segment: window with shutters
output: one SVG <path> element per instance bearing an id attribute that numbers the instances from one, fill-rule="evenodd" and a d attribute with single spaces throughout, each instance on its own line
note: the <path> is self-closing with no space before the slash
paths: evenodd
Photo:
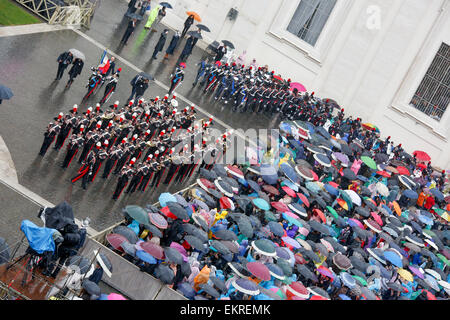
<path id="1" fill-rule="evenodd" d="M 436 120 L 440 121 L 448 106 L 450 101 L 450 46 L 443 42 L 438 51 L 410 103 L 414 107 L 424 113 Z"/>

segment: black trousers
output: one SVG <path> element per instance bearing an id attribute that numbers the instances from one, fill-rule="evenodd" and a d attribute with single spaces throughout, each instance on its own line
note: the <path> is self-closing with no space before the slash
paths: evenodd
<path id="1" fill-rule="evenodd" d="M 124 189 L 128 182 L 128 177 L 125 175 L 124 175 L 119 178 L 119 179 L 114 193 L 112 199 L 117 200 L 121 193 L 123 189 Z"/>
<path id="2" fill-rule="evenodd" d="M 131 30 L 127 29 L 124 34 L 121 40 L 121 44 L 122 43 L 126 44 L 129 38 L 133 32 L 133 30 Z"/>
<path id="3" fill-rule="evenodd" d="M 78 147 L 74 148 L 75 147 L 72 147 L 68 148 L 66 155 L 63 161 L 62 167 L 65 168 L 67 168 L 70 164 L 72 160 L 75 156 L 78 151 Z"/>
<path id="4" fill-rule="evenodd" d="M 165 184 L 169 184 L 171 181 L 173 177 L 177 171 L 177 168 L 179 171 L 179 165 L 173 164 L 171 164 L 170 168 L 169 168 L 167 176 L 163 183 Z"/>
<path id="5" fill-rule="evenodd" d="M 153 180 L 151 186 L 152 187 L 158 186 L 162 176 L 165 170 L 164 169 L 163 167 L 162 169 L 155 172 Z"/>
<path id="6" fill-rule="evenodd" d="M 44 137 L 44 140 L 40 150 L 39 155 L 44 156 L 55 137 L 55 135 L 48 135 Z"/>
<path id="7" fill-rule="evenodd" d="M 62 78 L 64 72 L 68 65 L 62 64 L 64 63 L 59 63 L 57 72 L 56 79 L 58 79 L 58 80 Z"/>
<path id="8" fill-rule="evenodd" d="M 85 160 L 85 159 L 90 151 L 90 150 L 93 145 L 93 143 L 88 143 L 84 145 L 83 150 L 78 161 L 80 163 Z"/>
<path id="9" fill-rule="evenodd" d="M 102 176 L 103 179 L 107 179 L 109 175 L 113 168 L 116 161 L 116 160 L 109 158 L 106 161 Z"/>
<path id="10" fill-rule="evenodd" d="M 56 149 L 60 149 L 63 145 L 66 139 L 70 132 L 70 127 L 67 131 L 67 129 L 59 133 L 57 138 L 55 144 L 54 148 Z"/>
<path id="11" fill-rule="evenodd" d="M 136 175 L 132 178 L 128 187 L 125 193 L 131 193 L 135 192 L 136 189 L 140 182 L 141 182 L 142 178 L 142 174 L 137 174 L 139 175 Z"/>
<path id="12" fill-rule="evenodd" d="M 121 157 L 117 163 L 116 167 L 114 171 L 114 174 L 116 174 L 120 171 L 127 161 L 129 157 L 129 155 L 125 155 Z"/>
<path id="13" fill-rule="evenodd" d="M 153 175 L 153 172 L 150 172 L 146 175 L 144 175 L 142 180 L 139 186 L 138 185 L 138 190 L 142 192 L 144 192 L 146 189 L 149 182 Z"/>

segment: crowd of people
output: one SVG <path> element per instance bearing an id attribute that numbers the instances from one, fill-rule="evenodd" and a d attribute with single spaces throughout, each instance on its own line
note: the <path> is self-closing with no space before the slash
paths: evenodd
<path id="1" fill-rule="evenodd" d="M 125 221 L 107 236 L 108 246 L 189 299 L 252 300 L 425 300 L 448 299 L 450 290 L 448 267 L 449 263 L 449 235 L 448 228 L 450 201 L 446 169 L 436 172 L 427 153 L 418 150 L 410 154 L 389 137 L 383 138 L 375 126 L 345 115 L 344 110 L 331 99 L 322 99 L 294 87 L 290 79 L 284 80 L 266 67 L 246 66 L 240 63 L 221 63 L 224 50 L 219 50 L 215 59 L 201 61 L 193 84 L 214 95 L 215 99 L 231 105 L 234 111 L 281 114 L 280 135 L 257 142 L 259 147 L 239 150 L 246 160 L 235 158 L 233 163 L 219 163 L 228 147 L 230 131 L 210 142 L 207 138 L 213 119 L 196 121 L 194 106 L 179 110 L 174 91 L 184 79 L 184 62 L 174 71 L 168 96 L 147 100 L 134 94 L 122 108 L 117 101 L 103 110 L 100 103 L 79 115 L 77 105 L 66 114 L 59 114 L 47 129 L 40 153 L 43 157 L 54 140 L 56 150 L 61 149 L 68 137 L 68 149 L 61 167 L 68 168 L 79 151 L 80 170 L 71 183 L 81 180 L 83 188 L 93 181 L 104 162 L 102 179 L 109 179 L 111 171 L 119 176 L 113 198 L 117 199 L 128 185 L 126 192 L 145 191 L 148 184 L 156 188 L 165 177 L 164 183 L 181 182 L 198 170 L 197 184 L 183 194 L 161 193 L 158 206 L 128 206 L 124 209 Z M 153 57 L 163 49 L 160 44 Z M 178 161 L 187 153 L 187 161 Z M 202 159 L 199 163 L 188 159 Z"/>
<path id="2" fill-rule="evenodd" d="M 261 150 L 249 148 L 246 153 L 246 163 L 216 164 L 209 170 L 201 169 L 197 185 L 183 194 L 161 194 L 158 208 L 149 204 L 144 208 L 130 205 L 124 209 L 126 219 L 121 227 L 114 230 L 107 238 L 111 248 L 189 299 L 252 300 L 425 300 L 448 299 L 450 291 L 448 234 L 449 208 L 447 171 L 437 172 L 431 167 L 429 157 L 423 152 L 417 151 L 410 155 L 401 149 L 401 144 L 394 147 L 390 137 L 382 140 L 377 129 L 345 116 L 342 108 L 333 116 L 331 103 L 310 96 L 311 110 L 301 106 L 297 120 L 282 122 L 280 126 L 281 137 L 270 142 Z"/>

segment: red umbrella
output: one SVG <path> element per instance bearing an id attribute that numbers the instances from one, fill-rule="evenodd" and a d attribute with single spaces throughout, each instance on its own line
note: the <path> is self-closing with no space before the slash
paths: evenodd
<path id="1" fill-rule="evenodd" d="M 128 241 L 123 235 L 113 233 L 106 236 L 106 239 L 111 246 L 115 249 L 118 250 L 123 251 L 123 248 L 122 250 L 121 245 L 124 241 L 128 242 Z"/>
<path id="2" fill-rule="evenodd" d="M 273 76 L 273 78 L 279 81 L 283 82 L 283 79 L 279 76 Z"/>
<path id="3" fill-rule="evenodd" d="M 426 169 L 428 167 L 424 164 L 422 163 L 418 163 L 420 164 L 417 164 L 417 168 L 418 167 L 422 169 Z"/>
<path id="4" fill-rule="evenodd" d="M 318 175 L 312 170 L 310 170 L 313 177 L 314 181 L 318 181 L 319 179 Z"/>
<path id="5" fill-rule="evenodd" d="M 236 167 L 232 166 L 233 165 L 230 165 L 226 166 L 225 170 L 232 175 L 238 178 L 243 179 L 244 179 L 244 175 L 242 171 Z"/>
<path id="6" fill-rule="evenodd" d="M 383 222 L 380 216 L 375 212 L 371 212 L 371 215 L 377 223 L 381 226 L 383 226 Z"/>
<path id="7" fill-rule="evenodd" d="M 405 167 L 403 166 L 399 166 L 396 168 L 398 172 L 398 174 L 403 175 L 408 175 L 409 177 L 410 173 L 409 170 Z"/>
<path id="8" fill-rule="evenodd" d="M 315 295 L 314 295 L 308 300 L 330 300 L 326 298 L 321 296 Z"/>
<path id="9" fill-rule="evenodd" d="M 286 293 L 289 299 L 289 294 L 287 293 L 291 293 L 294 296 L 304 299 L 305 299 L 309 298 L 310 294 L 310 293 L 304 285 L 300 282 L 294 282 L 289 285 L 286 290 Z"/>
<path id="10" fill-rule="evenodd" d="M 246 264 L 246 266 L 247 270 L 253 275 L 259 279 L 264 280 L 262 281 L 267 281 L 271 279 L 271 275 L 269 270 L 268 267 L 260 262 L 250 262 Z"/>
<path id="11" fill-rule="evenodd" d="M 271 206 L 277 210 L 281 212 L 283 212 L 290 211 L 287 205 L 283 203 L 278 201 L 279 202 L 271 202 Z"/>
<path id="12" fill-rule="evenodd" d="M 385 171 L 378 171 L 376 172 L 379 176 L 380 175 L 387 178 L 391 177 L 391 174 Z"/>
<path id="13" fill-rule="evenodd" d="M 306 197 L 306 196 L 300 193 L 297 193 L 297 195 L 302 202 L 308 207 L 310 206 L 309 200 Z"/>
<path id="14" fill-rule="evenodd" d="M 413 152 L 413 155 L 415 155 L 417 160 L 427 162 L 427 161 L 431 161 L 431 158 L 426 152 L 417 150 Z"/>
<path id="15" fill-rule="evenodd" d="M 291 197 L 296 197 L 296 193 L 290 188 L 287 186 L 283 186 L 282 188 L 286 193 L 288 195 Z"/>
<path id="16" fill-rule="evenodd" d="M 143 250 L 157 259 L 162 260 L 164 259 L 164 251 L 162 247 L 154 243 L 150 242 L 147 241 L 147 242 L 142 243 L 141 246 Z"/>
<path id="17" fill-rule="evenodd" d="M 291 90 L 291 91 L 296 88 L 299 92 L 306 92 L 307 90 L 305 86 L 300 83 L 296 82 L 291 82 L 290 86 Z"/>
<path id="18" fill-rule="evenodd" d="M 268 193 L 275 195 L 279 195 L 280 193 L 278 189 L 273 186 L 269 185 L 264 185 L 263 184 L 262 189 Z"/>
<path id="19" fill-rule="evenodd" d="M 168 223 L 167 222 L 163 216 L 157 213 L 149 213 L 149 219 L 152 224 L 161 229 L 165 229 L 168 227 Z"/>
<path id="20" fill-rule="evenodd" d="M 160 211 L 169 218 L 174 219 L 174 220 L 178 219 L 174 214 L 170 212 L 170 210 L 168 206 L 166 206 L 162 208 L 161 207 Z"/>
<path id="21" fill-rule="evenodd" d="M 301 254 L 297 253 L 294 255 L 295 261 L 296 264 L 300 264 L 302 265 L 307 263 L 307 262 L 303 257 Z"/>
<path id="22" fill-rule="evenodd" d="M 219 201 L 222 209 L 230 209 L 234 210 L 234 206 L 233 201 L 226 197 L 221 197 Z"/>
<path id="23" fill-rule="evenodd" d="M 208 189 L 216 189 L 215 184 L 210 181 L 204 178 L 199 178 L 201 179 L 197 179 L 197 182 L 200 187 L 206 191 L 208 191 Z"/>
<path id="24" fill-rule="evenodd" d="M 313 210 L 313 213 L 317 215 L 322 221 L 324 223 L 328 222 L 327 221 L 325 216 L 323 212 L 320 210 L 316 208 L 316 209 Z"/>

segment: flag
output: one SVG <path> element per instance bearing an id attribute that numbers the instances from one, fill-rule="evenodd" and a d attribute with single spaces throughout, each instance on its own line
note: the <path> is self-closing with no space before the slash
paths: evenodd
<path id="1" fill-rule="evenodd" d="M 110 66 L 110 63 L 107 55 L 107 51 L 105 49 L 100 60 L 100 63 L 98 68 L 102 74 L 105 74 L 108 70 Z"/>

